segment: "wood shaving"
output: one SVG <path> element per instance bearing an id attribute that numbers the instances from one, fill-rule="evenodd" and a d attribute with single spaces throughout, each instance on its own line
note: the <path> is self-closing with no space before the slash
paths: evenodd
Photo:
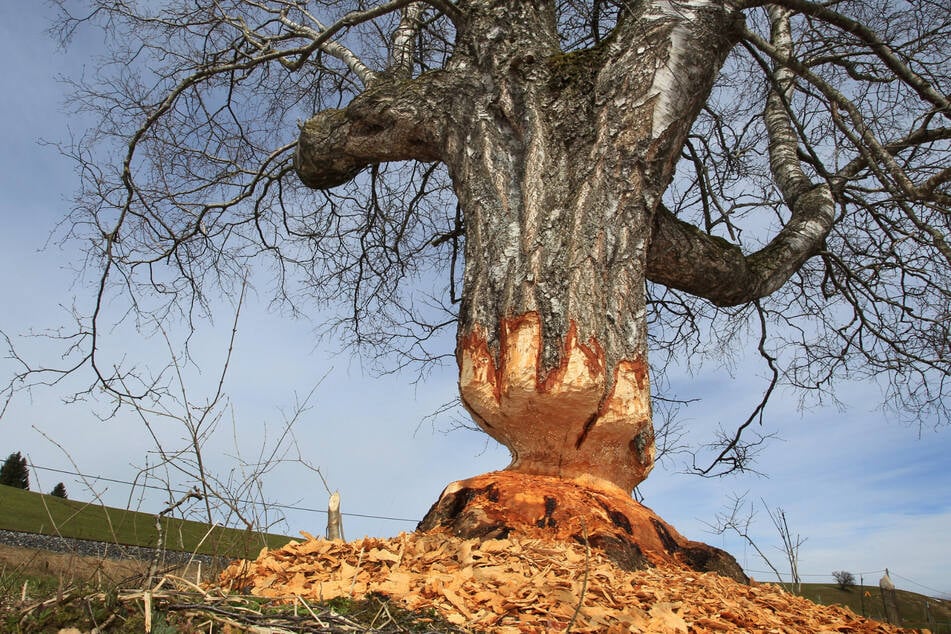
<path id="1" fill-rule="evenodd" d="M 595 549 L 586 550 L 582 544 L 523 538 L 512 538 L 483 541 L 458 539 L 444 532 L 403 533 L 388 539 L 366 538 L 352 542 L 330 541 L 304 534 L 305 541 L 293 541 L 277 551 L 264 549 L 255 561 L 235 561 L 220 575 L 219 586 L 227 591 L 290 601 L 298 597 L 315 601 L 380 593 L 412 610 L 434 610 L 452 623 L 479 631 L 504 633 L 554 631 L 595 632 L 645 632 L 653 634 L 714 634 L 728 631 L 755 634 L 842 633 L 859 634 L 912 632 L 860 617 L 845 607 L 818 605 L 770 584 L 745 585 L 713 573 L 701 573 L 669 564 L 628 573 L 618 568 Z"/>

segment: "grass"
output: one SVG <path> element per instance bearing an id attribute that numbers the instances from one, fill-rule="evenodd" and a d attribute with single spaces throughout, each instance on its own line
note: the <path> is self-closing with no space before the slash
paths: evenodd
<path id="1" fill-rule="evenodd" d="M 198 590 L 170 577 L 155 585 L 148 595 L 142 589 L 146 564 L 139 563 L 138 573 L 118 567 L 128 562 L 93 561 L 89 558 L 57 553 L 37 553 L 12 548 L 22 559 L 0 562 L 0 631 L 15 633 L 56 633 L 65 628 L 116 634 L 145 632 L 148 613 L 152 634 L 272 631 L 317 632 L 397 632 L 444 633 L 465 631 L 450 624 L 431 611 L 412 612 L 402 608 L 379 595 L 356 598 L 338 598 L 319 604 L 301 602 L 290 605 L 253 597 L 230 596 Z M 156 545 L 155 516 L 64 499 L 0 485 L 0 529 L 11 530 L 148 547 Z M 207 539 L 208 525 L 168 518 L 162 520 L 167 548 L 233 558 L 255 558 L 263 545 L 276 549 L 291 539 L 283 535 L 252 533 L 243 530 L 216 528 Z"/>
<path id="2" fill-rule="evenodd" d="M 465 633 L 470 631 L 452 625 L 434 613 L 407 611 L 392 603 L 385 596 L 373 595 L 357 599 L 338 599 L 332 604 L 318 605 L 301 602 L 290 605 L 278 604 L 251 597 L 211 598 L 179 593 L 157 592 L 146 598 L 143 592 L 133 593 L 119 591 L 56 596 L 27 610 L 0 616 L 0 626 L 4 632 L 18 633 L 61 632 L 60 628 L 77 628 L 80 632 L 95 628 L 100 632 L 111 634 L 139 633 L 150 630 L 154 634 L 197 634 L 247 632 L 325 633 L 332 632 L 396 632 L 436 634 Z"/>
<path id="3" fill-rule="evenodd" d="M 49 553 L 12 549 L 19 557 L 0 560 L 0 631 L 15 633 L 57 633 L 63 628 L 118 634 L 146 632 L 146 613 L 150 614 L 150 629 L 153 634 L 259 631 L 330 632 L 462 632 L 431 612 L 411 612 L 391 603 L 385 597 L 339 598 L 320 604 L 283 605 L 263 599 L 207 593 L 182 583 L 182 579 L 158 583 L 148 596 L 141 590 L 148 563 L 108 561 L 62 553 Z M 0 529 L 11 530 L 148 547 L 156 546 L 155 515 L 83 503 L 0 485 Z M 237 529 L 215 528 L 207 538 L 208 525 L 164 517 L 163 529 L 169 549 L 223 556 L 228 559 L 256 557 L 262 546 L 281 547 L 291 538 L 283 535 L 255 533 Z"/>
<path id="4" fill-rule="evenodd" d="M 886 622 L 882 594 L 878 585 L 851 586 L 846 590 L 840 589 L 837 584 L 809 584 L 803 583 L 800 595 L 819 604 L 829 605 L 836 604 L 848 607 L 855 613 L 882 622 Z M 934 634 L 951 634 L 951 602 L 941 600 L 902 590 L 896 590 L 897 605 L 902 627 L 918 629 L 927 628 Z"/>
<path id="5" fill-rule="evenodd" d="M 85 503 L 0 485 L 0 529 L 19 531 L 137 546 L 156 547 L 158 535 L 154 515 Z M 221 556 L 227 558 L 255 558 L 262 547 L 277 548 L 287 543 L 291 538 L 281 535 L 218 527 L 209 530 L 208 524 L 166 517 L 161 520 L 166 549 Z"/>

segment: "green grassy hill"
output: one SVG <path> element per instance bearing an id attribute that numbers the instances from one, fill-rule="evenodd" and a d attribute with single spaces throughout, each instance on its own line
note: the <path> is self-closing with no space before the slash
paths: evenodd
<path id="1" fill-rule="evenodd" d="M 0 529 L 37 533 L 135 546 L 155 547 L 157 538 L 154 515 L 107 507 L 55 497 L 12 487 L 0 485 Z M 256 557 L 262 547 L 276 548 L 286 544 L 291 538 L 280 535 L 217 527 L 209 532 L 208 524 L 163 517 L 162 523 L 166 549 L 236 558 Z"/>
<path id="2" fill-rule="evenodd" d="M 801 595 L 817 603 L 826 605 L 837 604 L 849 607 L 854 613 L 885 622 L 882 594 L 878 585 L 854 586 L 842 591 L 836 584 L 811 584 L 803 583 Z M 918 629 L 927 628 L 934 634 L 951 634 L 951 602 L 933 598 L 907 591 L 897 590 L 898 609 L 902 627 Z"/>

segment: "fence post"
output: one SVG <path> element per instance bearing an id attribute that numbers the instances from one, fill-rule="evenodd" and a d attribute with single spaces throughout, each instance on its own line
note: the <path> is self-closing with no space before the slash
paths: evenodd
<path id="1" fill-rule="evenodd" d="M 336 490 L 330 497 L 328 504 L 328 513 L 326 537 L 330 540 L 343 540 L 343 531 L 342 516 L 340 510 L 340 494 Z"/>
<path id="2" fill-rule="evenodd" d="M 885 568 L 885 574 L 881 579 L 879 583 L 881 591 L 886 621 L 890 624 L 897 625 L 901 625 L 901 620 L 897 606 L 897 594 L 894 585 L 889 576 L 888 568 Z"/>
<path id="3" fill-rule="evenodd" d="M 860 573 L 860 598 L 861 612 L 863 617 L 867 617 L 866 612 L 864 598 L 865 594 L 864 587 L 864 576 Z"/>

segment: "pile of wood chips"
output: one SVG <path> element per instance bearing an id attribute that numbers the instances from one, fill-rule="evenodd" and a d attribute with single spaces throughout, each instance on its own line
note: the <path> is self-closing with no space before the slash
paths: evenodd
<path id="1" fill-rule="evenodd" d="M 718 575 L 670 566 L 627 572 L 618 568 L 597 551 L 578 544 L 529 539 L 461 540 L 443 532 L 401 534 L 391 539 L 366 538 L 352 542 L 328 541 L 304 533 L 306 541 L 293 541 L 279 550 L 264 550 L 255 561 L 235 561 L 221 574 L 220 586 L 228 591 L 291 601 L 296 597 L 319 601 L 379 592 L 412 610 L 434 609 L 450 622 L 479 631 L 506 632 L 648 632 L 653 634 L 734 632 L 757 633 L 875 633 L 910 632 L 860 617 L 844 607 L 819 605 L 786 593 L 774 585 L 744 585 Z"/>

